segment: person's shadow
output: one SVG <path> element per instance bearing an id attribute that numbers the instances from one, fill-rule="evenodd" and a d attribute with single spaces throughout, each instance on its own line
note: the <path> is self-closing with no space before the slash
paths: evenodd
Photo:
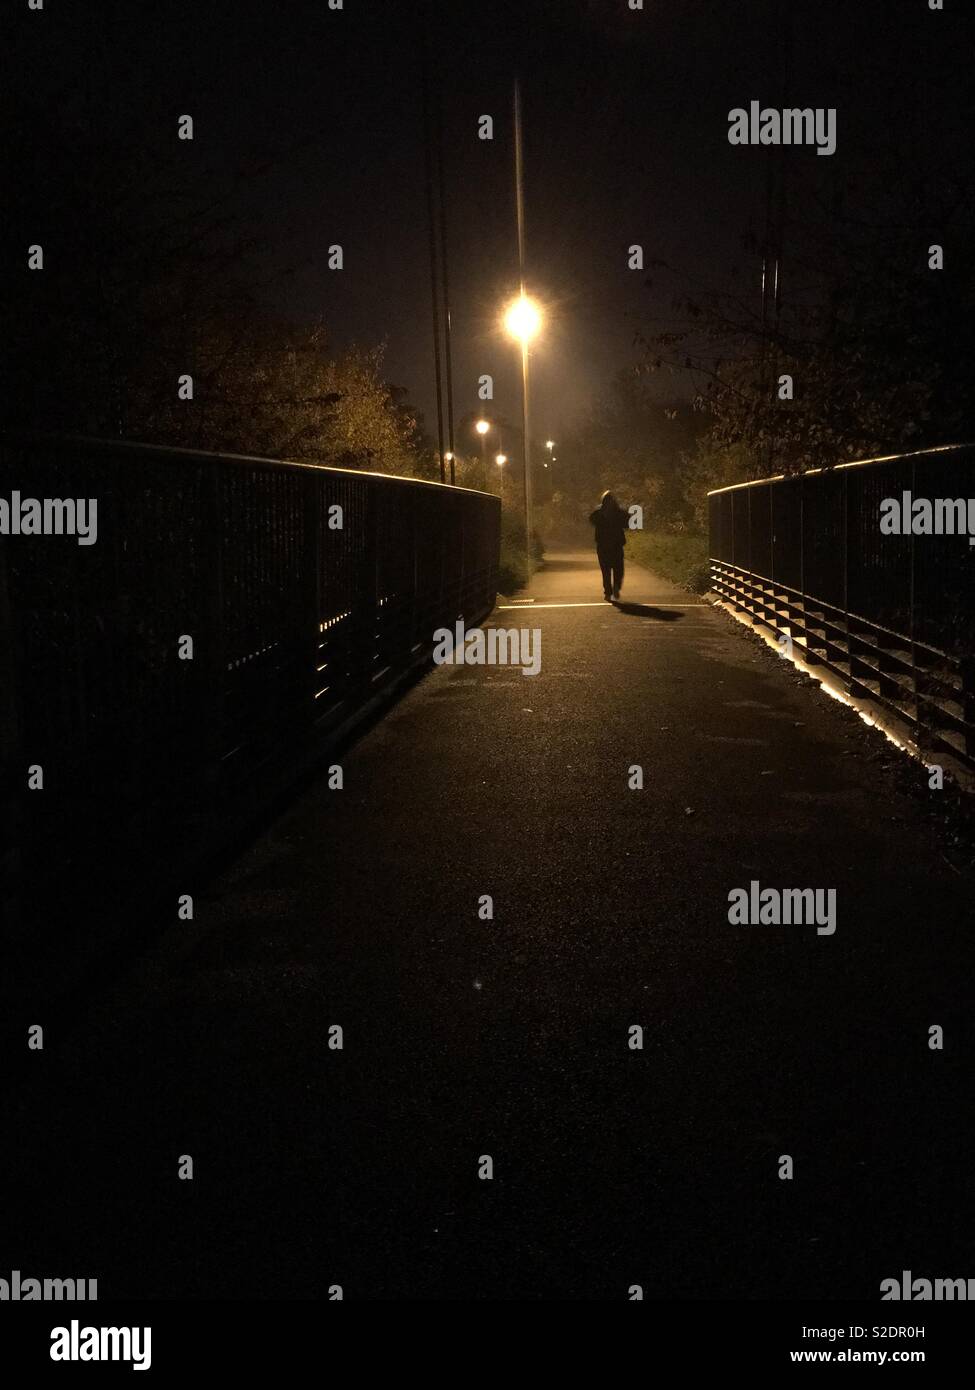
<path id="1" fill-rule="evenodd" d="M 616 599 L 612 603 L 620 612 L 633 616 L 649 617 L 661 621 L 670 622 L 683 618 L 684 614 L 679 611 L 662 609 L 643 604 Z"/>

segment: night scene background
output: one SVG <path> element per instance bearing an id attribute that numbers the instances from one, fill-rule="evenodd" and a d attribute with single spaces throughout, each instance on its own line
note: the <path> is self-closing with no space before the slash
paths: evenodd
<path id="1" fill-rule="evenodd" d="M 9 8 L 1 497 L 98 497 L 98 543 L 4 529 L 1 602 L 6 1129 L 1 1277 L 94 1279 L 104 1299 L 879 1300 L 884 1279 L 975 1280 L 970 1149 L 975 610 L 965 535 L 878 524 L 884 498 L 968 499 L 975 451 L 975 179 L 970 15 L 958 0 L 748 0 L 366 0 L 104 3 Z M 728 113 L 751 105 L 836 111 L 836 148 L 730 143 Z M 833 896 L 832 918 L 733 917 L 728 904 L 761 885 Z M 516 631 L 510 659 L 435 655 L 438 632 Z"/>

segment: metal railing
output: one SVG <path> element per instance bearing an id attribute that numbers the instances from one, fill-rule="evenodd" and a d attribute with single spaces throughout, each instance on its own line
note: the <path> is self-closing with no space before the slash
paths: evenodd
<path id="1" fill-rule="evenodd" d="M 880 705 L 906 726 L 914 742 L 929 759 L 954 758 L 971 770 L 975 763 L 975 552 L 966 535 L 883 534 L 880 503 L 885 500 L 975 498 L 975 445 L 941 448 L 738 485 L 709 493 L 711 588 L 736 611 L 778 634 L 789 633 L 797 655 L 832 672 L 851 696 Z"/>
<path id="2" fill-rule="evenodd" d="M 60 876 L 79 885 L 112 865 L 187 864 L 223 845 L 232 826 L 295 776 L 383 690 L 429 656 L 436 627 L 478 623 L 494 606 L 499 552 L 499 502 L 495 496 L 423 481 L 276 461 L 90 440 L 19 439 L 0 445 L 0 497 L 97 498 L 97 542 L 83 547 L 69 536 L 0 537 L 0 753 L 4 773 L 2 875 L 10 899 L 16 885 Z M 43 789 L 28 789 L 29 767 L 42 768 Z"/>

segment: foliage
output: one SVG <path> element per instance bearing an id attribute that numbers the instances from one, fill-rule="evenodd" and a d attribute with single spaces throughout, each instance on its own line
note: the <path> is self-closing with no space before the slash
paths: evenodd
<path id="1" fill-rule="evenodd" d="M 117 94 L 93 81 L 67 87 L 53 103 L 25 89 L 17 105 L 20 126 L 10 139 L 18 197 L 13 208 L 13 244 L 44 244 L 44 271 L 21 270 L 5 282 L 5 332 L 0 363 L 5 382 L 2 422 L 8 427 L 79 433 L 242 453 L 327 461 L 338 466 L 429 476 L 431 455 L 402 390 L 384 382 L 381 347 L 354 347 L 339 354 L 330 348 L 323 323 L 287 324 L 260 307 L 275 280 L 254 256 L 256 245 L 238 230 L 241 199 L 253 201 L 254 186 L 276 159 L 273 151 L 222 178 L 200 167 L 172 136 L 172 111 L 127 105 Z M 181 377 L 192 377 L 192 399 L 181 399 L 177 387 Z"/>
<path id="2" fill-rule="evenodd" d="M 686 516 L 687 508 L 681 473 L 681 459 L 686 449 L 691 448 L 702 425 L 688 402 L 665 401 L 644 373 L 630 371 L 618 373 L 578 426 L 559 443 L 555 473 L 552 518 L 567 529 L 584 522 L 603 490 L 610 488 L 622 502 L 638 502 L 646 513 L 669 519 Z"/>
<path id="3" fill-rule="evenodd" d="M 134 373 L 129 395 L 126 434 L 176 445 L 330 463 L 334 466 L 398 474 L 420 474 L 418 423 L 398 392 L 382 379 L 382 350 L 354 348 L 338 356 L 329 352 L 324 326 L 289 327 L 264 318 L 244 319 L 200 336 L 194 360 L 194 400 L 178 401 L 175 392 L 161 397 L 156 380 Z"/>
<path id="4" fill-rule="evenodd" d="M 701 440 L 695 453 L 684 456 L 682 468 L 683 487 L 689 513 L 688 529 L 705 535 L 708 527 L 708 508 L 707 493 L 712 490 L 732 485 L 756 477 L 758 466 L 755 451 L 740 443 L 719 447 L 710 437 Z"/>
<path id="5" fill-rule="evenodd" d="M 707 542 L 703 536 L 686 530 L 674 531 L 631 532 L 628 536 L 626 558 L 640 563 L 670 581 L 693 592 L 702 593 L 707 591 L 710 582 Z"/>
<path id="6" fill-rule="evenodd" d="M 677 298 L 680 327 L 645 339 L 647 370 L 684 373 L 695 385 L 697 404 L 709 420 L 706 452 L 734 456 L 748 449 L 757 475 L 832 466 L 841 461 L 971 440 L 975 431 L 975 382 L 969 368 L 975 346 L 975 267 L 961 251 L 975 237 L 975 175 L 970 164 L 940 161 L 913 127 L 882 129 L 883 102 L 876 102 L 878 127 L 865 135 L 864 158 L 825 170 L 814 160 L 784 162 L 789 152 L 777 151 L 768 173 L 779 194 L 763 237 L 744 237 L 745 285 L 695 288 Z M 944 247 L 944 269 L 931 268 L 932 247 Z M 762 303 L 763 261 L 770 290 Z M 792 378 L 793 400 L 783 378 Z"/>

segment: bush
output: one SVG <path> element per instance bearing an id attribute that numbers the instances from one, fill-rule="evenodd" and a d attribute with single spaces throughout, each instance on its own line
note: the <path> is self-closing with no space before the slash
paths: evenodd
<path id="1" fill-rule="evenodd" d="M 521 549 L 512 549 L 502 542 L 498 578 L 498 593 L 508 595 L 521 588 L 528 582 L 531 574 L 526 557 Z"/>
<path id="2" fill-rule="evenodd" d="M 710 586 L 708 543 L 706 537 L 690 531 L 668 532 L 657 531 L 647 532 L 634 531 L 627 534 L 626 557 L 644 565 L 668 580 L 696 593 L 705 593 Z"/>
<path id="3" fill-rule="evenodd" d="M 498 583 L 498 591 L 507 595 L 524 586 L 528 581 L 544 554 L 544 546 L 536 531 L 532 533 L 532 560 L 530 564 L 526 554 L 524 517 L 517 508 L 504 506 L 502 510 L 501 527 L 500 561 Z"/>

